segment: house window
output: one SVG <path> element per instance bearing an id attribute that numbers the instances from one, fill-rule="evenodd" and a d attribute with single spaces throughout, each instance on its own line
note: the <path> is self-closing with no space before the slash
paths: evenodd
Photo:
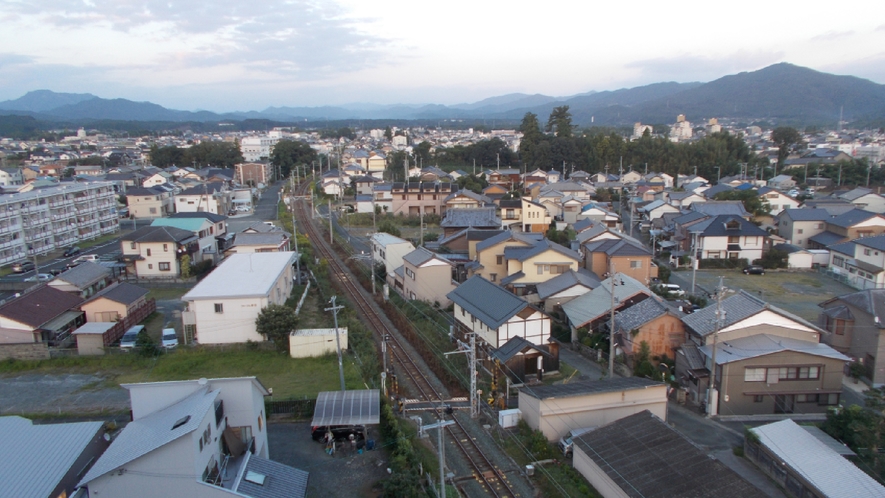
<path id="1" fill-rule="evenodd" d="M 152 255 L 151 250 L 149 247 L 147 250 L 146 248 L 146 254 L 147 256 L 151 256 Z"/>
<path id="2" fill-rule="evenodd" d="M 130 249 L 136 249 L 137 246 L 135 242 L 131 242 L 130 245 Z"/>
<path id="3" fill-rule="evenodd" d="M 822 229 L 824 228 L 824 224 L 823 223 L 819 223 L 816 225 L 816 229 Z"/>
<path id="4" fill-rule="evenodd" d="M 214 303 L 214 307 L 215 313 L 223 313 L 223 303 Z"/>
<path id="5" fill-rule="evenodd" d="M 497 274 L 495 273 L 491 273 L 490 276 L 490 281 L 492 282 L 496 282 L 497 276 Z"/>
<path id="6" fill-rule="evenodd" d="M 163 244 L 163 250 L 164 252 L 168 252 L 168 244 Z"/>
<path id="7" fill-rule="evenodd" d="M 778 373 L 778 380 L 814 380 L 819 379 L 820 373 L 820 367 L 816 366 L 812 366 L 810 367 L 781 367 L 777 369 Z"/>
<path id="8" fill-rule="evenodd" d="M 864 253 L 865 256 L 870 256 L 871 254 L 871 250 L 869 249 L 864 249 L 863 253 Z"/>
<path id="9" fill-rule="evenodd" d="M 538 275 L 542 275 L 544 272 L 544 266 L 542 265 L 537 265 L 537 273 Z"/>
<path id="10" fill-rule="evenodd" d="M 147 267 L 148 265 L 148 269 L 153 269 L 153 264 L 148 264 Z"/>
<path id="11" fill-rule="evenodd" d="M 803 235 L 803 229 L 798 229 L 797 232 L 797 234 L 801 235 L 802 233 Z"/>
<path id="12" fill-rule="evenodd" d="M 504 262 L 504 257 L 503 255 L 499 255 L 496 257 L 496 261 L 498 265 L 502 265 Z"/>
<path id="13" fill-rule="evenodd" d="M 157 208 L 153 207 L 151 207 L 150 209 L 149 207 L 150 214 L 156 214 L 157 212 Z"/>
<path id="14" fill-rule="evenodd" d="M 162 271 L 170 271 L 170 263 L 168 262 L 160 262 L 158 265 L 159 270 Z"/>
<path id="15" fill-rule="evenodd" d="M 745 368 L 745 382 L 761 382 L 765 381 L 766 375 L 766 368 Z"/>
<path id="16" fill-rule="evenodd" d="M 843 257 L 834 255 L 833 260 L 833 266 L 842 267 L 843 267 L 844 259 Z"/>
<path id="17" fill-rule="evenodd" d="M 415 275 L 413 271 L 411 269 L 407 268 L 405 270 L 406 275 L 410 277 L 411 279 L 415 280 Z"/>
<path id="18" fill-rule="evenodd" d="M 630 261 L 630 268 L 633 269 L 641 269 L 642 267 L 642 261 Z"/>
<path id="19" fill-rule="evenodd" d="M 740 236 L 729 236 L 728 239 L 728 243 L 731 244 L 738 244 L 740 241 Z"/>
<path id="20" fill-rule="evenodd" d="M 836 319 L 834 325 L 834 330 L 833 330 L 836 335 L 844 335 L 846 322 L 845 320 Z"/>
<path id="21" fill-rule="evenodd" d="M 759 403 L 763 402 L 764 398 L 764 396 L 762 395 L 754 395 L 753 398 L 754 403 Z"/>

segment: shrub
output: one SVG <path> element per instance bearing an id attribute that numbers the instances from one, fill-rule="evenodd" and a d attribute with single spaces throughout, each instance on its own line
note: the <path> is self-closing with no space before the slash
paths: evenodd
<path id="1" fill-rule="evenodd" d="M 741 269 L 748 266 L 748 260 L 745 258 L 737 258 L 735 259 L 703 259 L 699 260 L 699 269 Z"/>
<path id="2" fill-rule="evenodd" d="M 669 279 L 672 272 L 669 266 L 658 266 L 658 276 L 659 280 L 663 283 L 669 283 Z"/>

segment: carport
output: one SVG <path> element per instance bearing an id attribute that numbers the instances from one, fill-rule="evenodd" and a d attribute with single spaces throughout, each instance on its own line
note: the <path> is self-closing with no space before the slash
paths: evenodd
<path id="1" fill-rule="evenodd" d="M 361 390 L 320 392 L 317 397 L 314 416 L 311 423 L 312 427 L 358 425 L 378 425 L 380 421 L 380 390 Z M 364 440 L 368 441 L 367 434 L 363 433 Z"/>

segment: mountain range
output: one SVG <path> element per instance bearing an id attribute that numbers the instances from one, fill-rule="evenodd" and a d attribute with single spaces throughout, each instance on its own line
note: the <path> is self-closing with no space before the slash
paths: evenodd
<path id="1" fill-rule="evenodd" d="M 729 75 L 707 83 L 686 83 L 666 82 L 612 91 L 590 92 L 568 97 L 556 97 L 515 93 L 457 105 L 381 105 L 366 103 L 337 106 L 305 107 L 270 107 L 265 110 L 219 114 L 207 111 L 194 112 L 169 109 L 149 102 L 136 102 L 124 99 L 104 99 L 91 94 L 58 93 L 47 90 L 33 91 L 17 99 L 0 102 L 0 114 L 26 115 L 45 121 L 84 123 L 97 120 L 169 122 L 205 122 L 253 119 L 264 119 L 282 122 L 369 120 L 434 120 L 447 119 L 520 121 L 526 112 L 534 112 L 543 123 L 554 107 L 568 105 L 576 125 L 631 125 L 635 122 L 670 123 L 681 113 L 696 122 L 713 117 L 758 120 L 766 119 L 797 124 L 836 124 L 841 114 L 846 121 L 881 120 L 885 112 L 885 86 L 858 77 L 833 75 L 786 63 L 780 63 L 755 71 Z"/>

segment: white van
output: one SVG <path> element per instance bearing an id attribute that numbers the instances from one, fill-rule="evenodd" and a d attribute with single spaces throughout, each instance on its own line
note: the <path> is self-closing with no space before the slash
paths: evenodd
<path id="1" fill-rule="evenodd" d="M 596 429 L 595 425 L 594 427 L 590 427 L 571 430 L 568 434 L 559 440 L 558 447 L 565 457 L 572 457 L 574 444 L 573 439 L 583 434 L 587 433 Z"/>
<path id="2" fill-rule="evenodd" d="M 661 291 L 665 291 L 672 295 L 679 296 L 684 296 L 685 292 L 679 285 L 673 284 L 662 284 L 664 283 L 658 285 L 658 287 Z"/>
<path id="3" fill-rule="evenodd" d="M 126 331 L 126 332 L 121 339 L 120 344 L 120 349 L 123 351 L 128 351 L 135 348 L 138 334 L 146 328 L 142 325 L 135 325 Z"/>

